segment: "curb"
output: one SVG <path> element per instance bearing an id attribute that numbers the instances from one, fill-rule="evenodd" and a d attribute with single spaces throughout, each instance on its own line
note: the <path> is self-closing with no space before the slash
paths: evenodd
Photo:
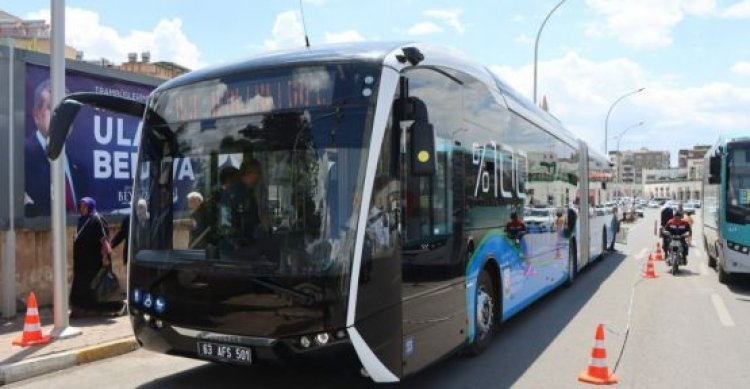
<path id="1" fill-rule="evenodd" d="M 78 349 L 59 353 L 0 366 L 0 386 L 6 384 L 24 380 L 52 372 L 124 354 L 136 350 L 139 346 L 134 338 L 130 337 Z"/>

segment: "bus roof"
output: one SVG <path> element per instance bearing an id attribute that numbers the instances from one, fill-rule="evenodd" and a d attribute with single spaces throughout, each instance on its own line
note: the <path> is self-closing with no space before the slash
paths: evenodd
<path id="1" fill-rule="evenodd" d="M 323 45 L 291 50 L 265 53 L 232 63 L 219 65 L 191 72 L 168 81 L 158 87 L 154 93 L 180 86 L 253 70 L 291 64 L 295 64 L 358 61 L 382 64 L 389 62 L 389 55 L 399 53 L 401 48 L 409 46 L 417 47 L 425 56 L 424 64 L 450 67 L 474 76 L 502 95 L 508 107 L 559 139 L 577 149 L 579 138 L 565 128 L 559 120 L 539 107 L 510 86 L 495 73 L 467 58 L 458 51 L 450 48 L 428 43 L 394 42 L 357 42 L 340 44 Z M 590 150 L 589 155 L 607 162 L 607 157 Z"/>
<path id="2" fill-rule="evenodd" d="M 309 49 L 299 49 L 264 53 L 231 63 L 213 66 L 191 72 L 168 81 L 161 85 L 155 92 L 176 87 L 221 77 L 230 74 L 246 72 L 251 70 L 285 65 L 322 62 L 357 61 L 382 63 L 385 56 L 389 53 L 403 45 L 403 43 L 385 42 L 359 42 L 351 43 L 315 46 Z"/>

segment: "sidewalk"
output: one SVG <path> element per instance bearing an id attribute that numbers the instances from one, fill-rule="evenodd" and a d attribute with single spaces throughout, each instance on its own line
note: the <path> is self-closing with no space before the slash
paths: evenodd
<path id="1" fill-rule="evenodd" d="M 81 329 L 83 334 L 68 339 L 54 340 L 46 345 L 22 347 L 12 345 L 12 341 L 21 336 L 25 314 L 20 314 L 12 320 L 0 319 L 0 385 L 18 381 L 81 364 L 122 354 L 135 350 L 138 346 L 133 336 L 129 316 L 73 319 L 69 321 L 72 326 Z M 40 313 L 43 334 L 49 334 L 53 327 L 53 314 L 51 308 L 41 308 Z"/>

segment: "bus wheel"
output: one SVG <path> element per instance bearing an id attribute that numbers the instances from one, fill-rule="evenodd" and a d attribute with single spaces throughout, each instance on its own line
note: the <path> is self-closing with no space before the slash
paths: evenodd
<path id="1" fill-rule="evenodd" d="M 570 287 L 574 282 L 576 277 L 577 267 L 577 253 L 575 243 L 572 239 L 569 243 L 569 248 L 568 271 L 568 277 L 565 283 L 565 287 Z"/>
<path id="2" fill-rule="evenodd" d="M 724 270 L 724 268 L 720 262 L 719 263 L 717 263 L 718 281 L 722 284 L 727 284 L 729 283 L 731 278 L 731 274 L 730 274 Z"/>
<path id="3" fill-rule="evenodd" d="M 712 268 L 716 268 L 716 257 L 715 257 L 711 254 L 711 250 L 709 250 L 708 244 L 705 238 L 704 239 L 704 248 L 707 255 L 708 261 L 708 266 Z"/>
<path id="4" fill-rule="evenodd" d="M 488 271 L 485 269 L 478 279 L 475 302 L 475 330 L 474 341 L 470 346 L 467 353 L 472 356 L 479 355 L 489 346 L 496 328 L 499 301 L 497 298 L 497 289 L 494 284 Z"/>

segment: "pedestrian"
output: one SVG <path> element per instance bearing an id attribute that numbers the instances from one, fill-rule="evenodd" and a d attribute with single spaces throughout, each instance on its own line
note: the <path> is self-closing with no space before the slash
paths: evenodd
<path id="1" fill-rule="evenodd" d="M 610 251 L 615 252 L 616 250 L 615 246 L 615 242 L 617 238 L 617 235 L 620 231 L 620 220 L 618 217 L 618 207 L 614 206 L 612 211 L 613 215 L 611 222 L 610 229 L 612 233 L 612 239 L 608 248 L 605 248 Z"/>
<path id="2" fill-rule="evenodd" d="M 557 240 L 555 254 L 555 259 L 562 259 L 561 251 L 564 246 L 565 239 L 565 229 L 566 221 L 564 215 L 563 209 L 558 209 L 556 212 L 556 216 L 554 224 L 557 237 Z"/>
<path id="3" fill-rule="evenodd" d="M 190 223 L 189 244 L 189 248 L 194 249 L 200 249 L 205 248 L 209 240 L 208 235 L 211 229 L 210 224 L 212 217 L 211 218 L 206 204 L 204 204 L 204 199 L 201 193 L 194 191 L 186 195 L 188 209 L 190 213 Z"/>
<path id="4" fill-rule="evenodd" d="M 107 224 L 103 217 L 97 212 L 95 200 L 89 197 L 84 197 L 79 202 L 78 207 L 80 215 L 74 239 L 73 254 L 73 281 L 70 295 L 71 317 L 75 318 L 99 315 L 106 313 L 120 312 L 122 308 L 122 302 L 110 303 L 98 303 L 91 287 L 91 283 L 101 268 L 112 265 L 110 255 L 104 255 L 107 251 L 111 252 L 108 239 Z"/>
<path id="5" fill-rule="evenodd" d="M 685 220 L 690 226 L 692 232 L 693 220 L 693 219 L 690 214 L 686 213 L 684 213 L 684 217 L 683 220 Z M 690 246 L 692 246 L 692 235 L 688 235 L 686 238 L 686 243 Z"/>

